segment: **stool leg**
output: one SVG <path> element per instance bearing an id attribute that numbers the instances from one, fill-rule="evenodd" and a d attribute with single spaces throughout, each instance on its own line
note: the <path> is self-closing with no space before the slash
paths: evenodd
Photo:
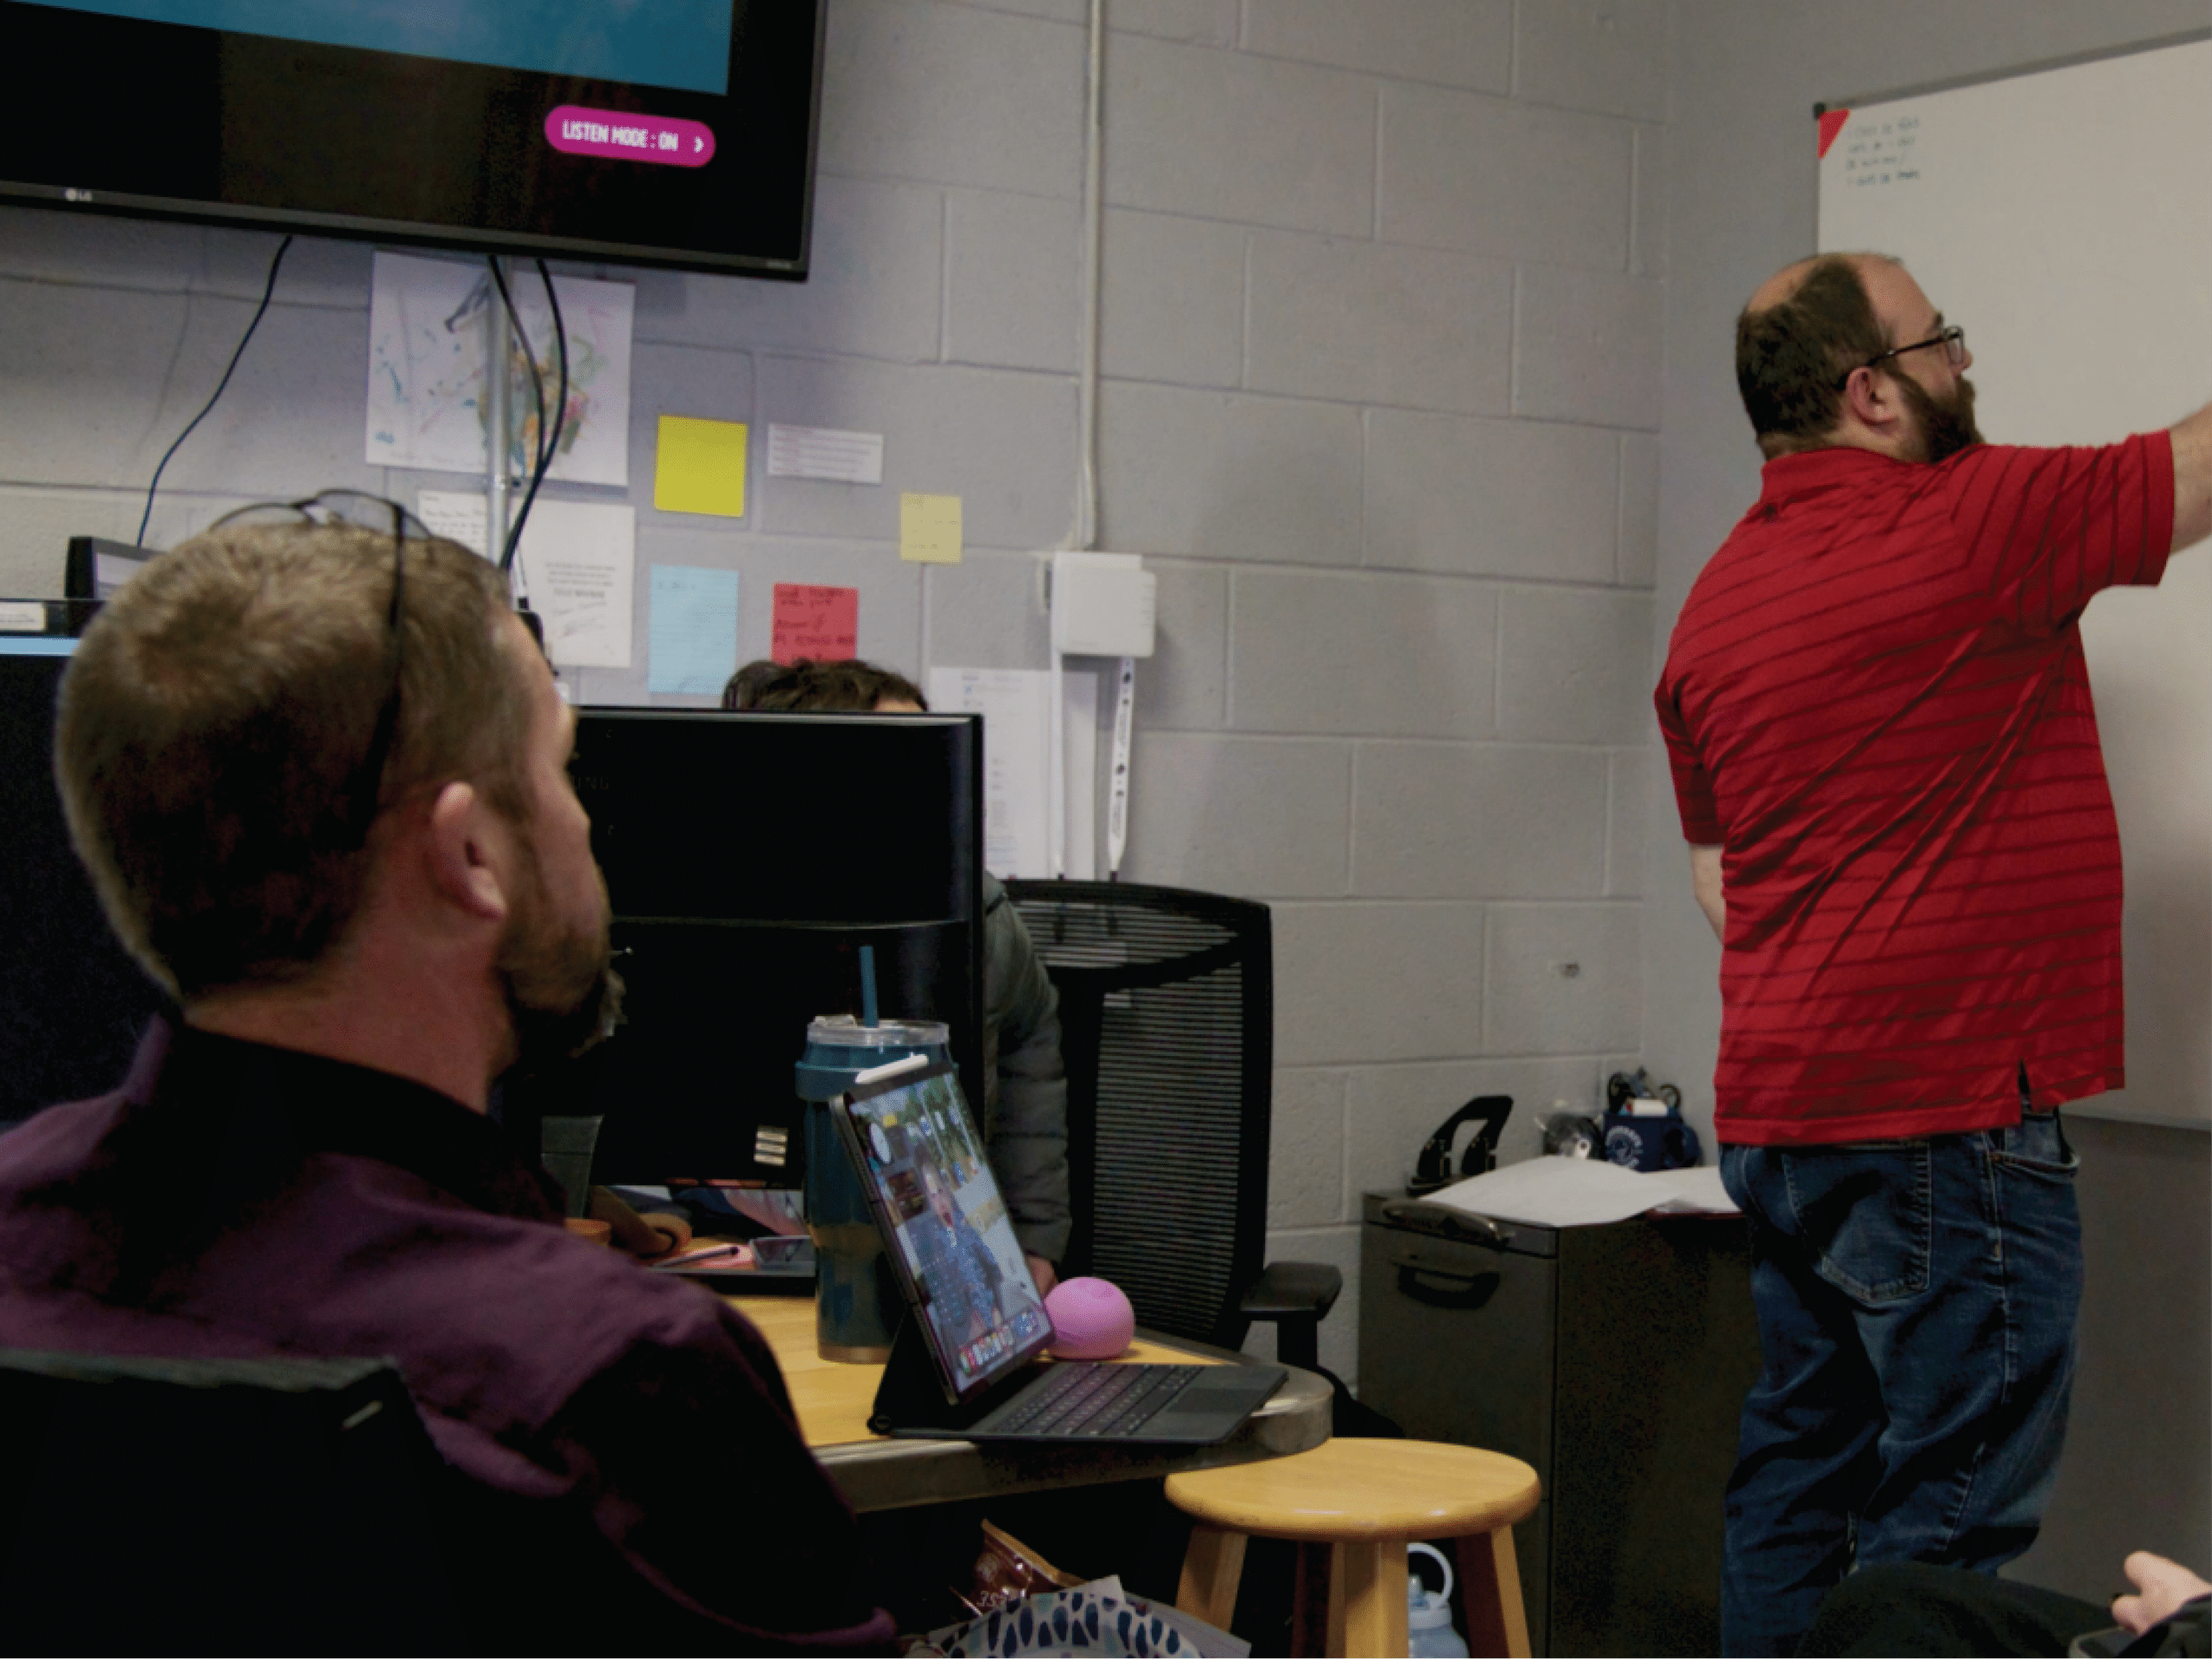
<path id="1" fill-rule="evenodd" d="M 1288 1649 L 1294 1659 L 1310 1659 L 1341 1650 L 1341 1637 L 1332 1643 L 1329 1619 L 1332 1600 L 1331 1587 L 1334 1579 L 1333 1547 L 1326 1542 L 1306 1541 L 1294 1545 L 1294 1594 Z"/>
<path id="2" fill-rule="evenodd" d="M 1194 1522 L 1181 1574 L 1176 1602 L 1177 1608 L 1226 1631 L 1234 1618 L 1248 1540 L 1245 1534 L 1219 1529 L 1203 1522 Z"/>
<path id="3" fill-rule="evenodd" d="M 1408 1645 L 1407 1547 L 1402 1536 L 1341 1541 L 1332 1545 L 1332 1570 L 1330 1599 L 1330 1653 L 1351 1659 L 1377 1659 L 1383 1656 L 1403 1656 Z"/>
<path id="4" fill-rule="evenodd" d="M 1507 1659 L 1529 1659 L 1531 1649 L 1510 1526 L 1458 1539 L 1457 1548 L 1471 1654 L 1503 1656 Z"/>

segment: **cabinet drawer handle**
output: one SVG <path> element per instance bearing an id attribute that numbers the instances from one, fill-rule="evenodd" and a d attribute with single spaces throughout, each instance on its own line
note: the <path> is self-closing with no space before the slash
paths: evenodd
<path id="1" fill-rule="evenodd" d="M 1502 1280 L 1497 1271 L 1456 1272 L 1421 1262 L 1394 1256 L 1400 1293 L 1417 1301 L 1440 1307 L 1478 1308 L 1485 1305 L 1495 1294 Z"/>

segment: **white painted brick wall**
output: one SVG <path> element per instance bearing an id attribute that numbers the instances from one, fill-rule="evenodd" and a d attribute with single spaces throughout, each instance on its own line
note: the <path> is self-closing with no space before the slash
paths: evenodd
<path id="1" fill-rule="evenodd" d="M 1247 232 L 1243 227 L 1185 217 L 1113 209 L 1105 213 L 1102 236 L 1101 363 L 1103 373 L 1118 379 L 1197 386 L 1236 387 L 1243 380 Z"/>
<path id="2" fill-rule="evenodd" d="M 1475 893 L 1498 899 L 1598 897 L 1605 891 L 1609 758 L 1599 750 L 1559 747 L 1369 741 L 1359 744 L 1352 824 L 1354 848 L 1351 892 L 1379 898 L 1447 898 Z"/>
<path id="3" fill-rule="evenodd" d="M 1340 0 L 1246 0 L 1242 45 L 1250 52 L 1451 86 L 1504 93 L 1510 86 L 1513 48 L 1513 0 L 1363 0 L 1350 5 Z"/>
<path id="4" fill-rule="evenodd" d="M 1625 535 L 1620 497 L 1612 486 L 1622 461 L 1619 437 L 1596 427 L 1509 420 L 1467 420 L 1377 408 L 1368 412 L 1365 484 L 1365 560 L 1367 567 L 1604 584 L 1612 581 Z M 1648 469 L 1656 493 L 1656 465 Z"/>
<path id="5" fill-rule="evenodd" d="M 1105 192 L 1108 201 L 1122 206 L 1336 234 L 1363 235 L 1370 231 L 1374 201 L 1374 126 L 1377 83 L 1369 77 L 1226 51 L 1170 44 L 1136 35 L 1116 35 L 1109 41 L 1105 63 L 1113 90 L 1106 107 Z"/>
<path id="6" fill-rule="evenodd" d="M 1623 265 L 1629 236 L 1634 130 L 1622 121 L 1527 105 L 1499 98 L 1390 82 L 1382 92 L 1380 234 L 1396 241 L 1616 270 Z"/>
<path id="7" fill-rule="evenodd" d="M 1199 391 L 1141 383 L 1108 381 L 1102 389 L 1099 424 L 1102 543 L 1122 550 L 1310 565 L 1353 565 L 1360 557 L 1360 410 L 1351 405 Z"/>
<path id="8" fill-rule="evenodd" d="M 1109 0 L 1100 497 L 1103 545 L 1143 552 L 1160 579 L 1160 653 L 1141 670 L 1130 878 L 1227 890 L 1276 904 L 1279 1071 L 1270 1214 L 1275 1254 L 1339 1262 L 1355 1286 L 1358 1194 L 1401 1179 L 1420 1140 L 1473 1093 L 1513 1094 L 1508 1155 L 1535 1150 L 1534 1116 L 1555 1098 L 1592 1108 L 1606 1072 L 1638 1054 L 1655 560 L 1673 0 Z M 631 500 L 639 512 L 636 670 L 579 676 L 587 699 L 644 702 L 650 565 L 668 561 L 741 573 L 741 652 L 766 654 L 769 590 L 777 581 L 860 587 L 861 651 L 910 672 L 933 664 L 1042 667 L 1047 647 L 1033 555 L 1068 532 L 1074 488 L 1084 4 L 1079 0 L 832 0 L 812 279 L 804 286 L 609 269 L 638 288 Z M 0 590 L 55 592 L 68 533 L 131 534 L 153 461 L 211 388 L 259 292 L 273 237 L 0 208 Z M 172 464 L 149 537 L 166 543 L 238 501 L 345 483 L 402 495 L 467 480 L 366 467 L 361 458 L 369 251 L 361 245 L 302 238 L 226 399 Z M 654 512 L 650 464 L 659 413 L 751 421 L 755 435 L 747 518 L 723 521 Z M 766 478 L 760 454 L 769 421 L 880 430 L 887 440 L 882 488 Z M 898 491 L 963 495 L 967 562 L 925 570 L 895 556 Z M 1353 1371 L 1357 1289 L 1325 1327 L 1324 1359 Z"/>
<path id="9" fill-rule="evenodd" d="M 1513 268 L 1503 261 L 1369 241 L 1260 232 L 1250 241 L 1245 384 L 1255 390 L 1316 398 L 1459 412 L 1504 414 L 1509 404 Z"/>
<path id="10" fill-rule="evenodd" d="M 1516 96 L 1534 102 L 1657 120 L 1669 115 L 1665 76 L 1671 52 L 1674 7 L 1670 0 L 1521 0 L 1518 20 L 1514 90 Z"/>

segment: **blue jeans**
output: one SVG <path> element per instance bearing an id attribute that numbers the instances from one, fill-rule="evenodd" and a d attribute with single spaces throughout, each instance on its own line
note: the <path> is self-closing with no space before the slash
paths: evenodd
<path id="1" fill-rule="evenodd" d="M 1763 1371 L 1743 1406 L 1738 1462 L 1726 1494 L 1722 1647 L 1728 1655 L 1792 1655 L 1823 1595 L 1857 1565 L 1913 1560 L 1993 1572 L 2032 1544 L 2053 1483 L 2067 1418 L 2082 1274 L 2072 1154 L 2056 1114 L 2027 1116 L 2018 1127 L 1934 1137 L 1802 1147 L 1724 1147 L 1723 1183 L 1750 1220 L 1752 1286 L 1763 1351 Z"/>

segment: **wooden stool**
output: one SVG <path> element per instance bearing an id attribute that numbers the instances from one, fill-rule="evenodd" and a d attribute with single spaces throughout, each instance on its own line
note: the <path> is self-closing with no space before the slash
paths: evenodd
<path id="1" fill-rule="evenodd" d="M 1531 1466 L 1508 1456 L 1464 1446 L 1422 1441 L 1337 1439 L 1294 1456 L 1173 1475 L 1166 1481 L 1166 1497 L 1196 1521 L 1183 1571 L 1177 1606 L 1224 1630 L 1232 1619 L 1249 1535 L 1292 1540 L 1300 1546 L 1294 1651 L 1313 1651 L 1312 1587 L 1328 1550 L 1325 1653 L 1342 1656 L 1404 1656 L 1408 1648 L 1408 1540 L 1456 1537 L 1471 1652 L 1526 1657 L 1530 1650 L 1510 1527 L 1535 1512 L 1541 1486 Z"/>

